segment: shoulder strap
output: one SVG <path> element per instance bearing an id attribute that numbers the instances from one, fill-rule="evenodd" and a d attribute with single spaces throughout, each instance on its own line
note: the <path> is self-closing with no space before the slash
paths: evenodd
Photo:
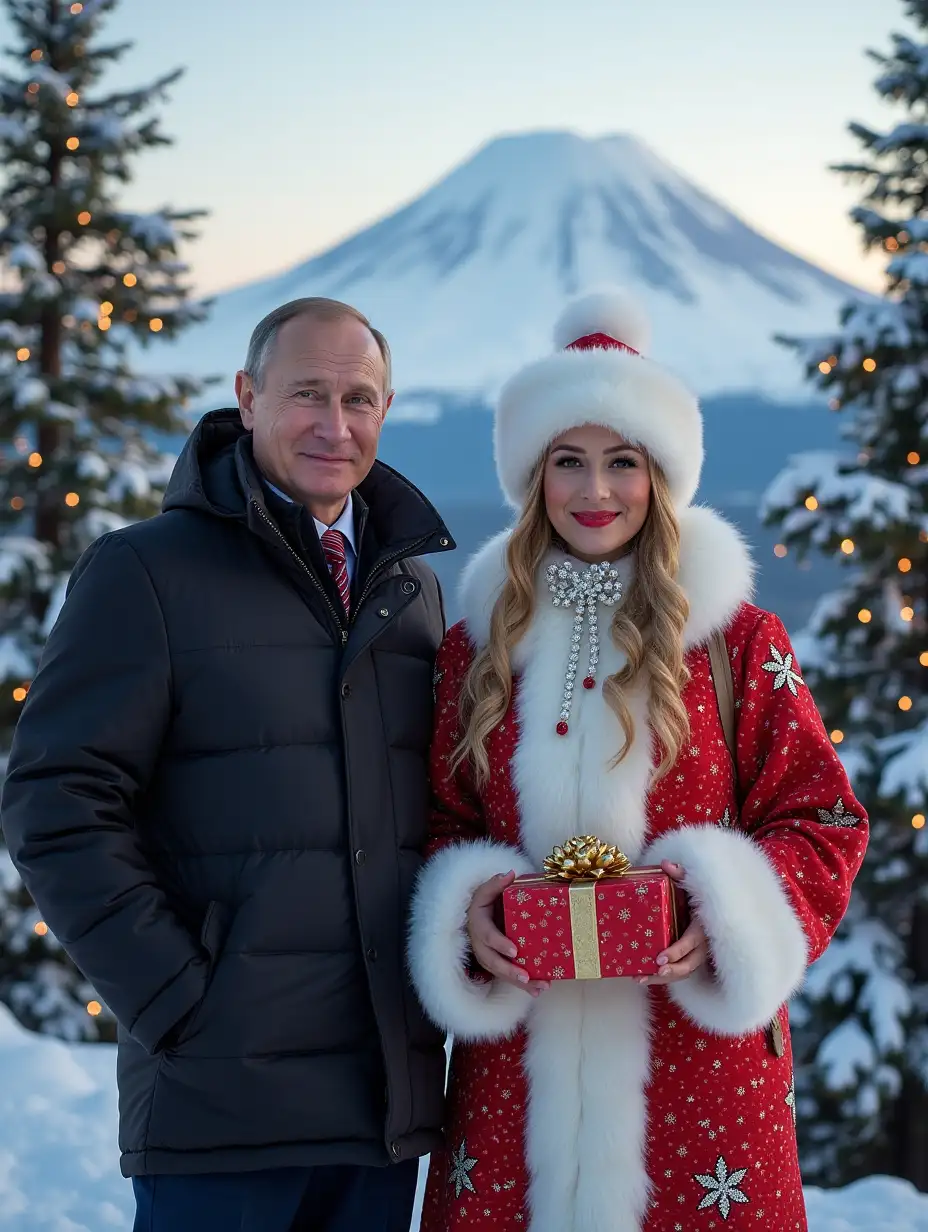
<path id="1" fill-rule="evenodd" d="M 721 631 L 715 631 L 710 637 L 707 644 L 713 681 L 715 689 L 718 709 L 727 745 L 737 772 L 735 725 L 734 685 L 730 659 L 724 635 Z"/>

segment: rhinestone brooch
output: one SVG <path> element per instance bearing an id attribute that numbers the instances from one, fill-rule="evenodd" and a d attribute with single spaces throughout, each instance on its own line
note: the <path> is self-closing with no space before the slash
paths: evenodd
<path id="1" fill-rule="evenodd" d="M 584 688 L 590 690 L 595 687 L 600 645 L 598 618 L 599 605 L 611 607 L 622 598 L 623 588 L 617 571 L 606 563 L 593 564 L 579 572 L 570 563 L 565 562 L 549 564 L 546 573 L 548 586 L 555 607 L 573 608 L 575 614 L 560 717 L 556 727 L 557 734 L 567 736 L 580 655 L 580 649 L 584 625 L 588 625 L 588 672 L 582 682 Z"/>

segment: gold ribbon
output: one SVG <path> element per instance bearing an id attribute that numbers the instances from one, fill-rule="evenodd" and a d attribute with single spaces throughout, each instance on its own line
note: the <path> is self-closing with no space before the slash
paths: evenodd
<path id="1" fill-rule="evenodd" d="M 568 889 L 572 944 L 576 979 L 601 979 L 601 972 L 596 897 L 596 883 L 605 878 L 619 878 L 631 868 L 630 860 L 615 846 L 604 843 L 594 835 L 572 837 L 562 846 L 556 846 L 544 863 L 545 879 L 551 881 L 568 881 Z"/>

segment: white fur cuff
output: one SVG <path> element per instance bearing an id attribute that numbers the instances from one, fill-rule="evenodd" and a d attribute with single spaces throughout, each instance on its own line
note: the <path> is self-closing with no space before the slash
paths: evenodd
<path id="1" fill-rule="evenodd" d="M 710 826 L 690 826 L 661 836 L 645 854 L 644 862 L 652 865 L 666 859 L 682 864 L 686 871 L 684 886 L 691 898 L 692 909 L 706 932 L 715 969 L 714 977 L 705 967 L 669 987 L 670 995 L 695 1023 L 713 1033 L 735 1036 L 755 1031 L 770 1021 L 801 983 L 807 963 L 807 941 L 778 873 L 765 855 L 762 844 L 739 832 Z"/>
<path id="2" fill-rule="evenodd" d="M 525 855 L 518 849 L 484 839 L 456 844 L 440 851 L 423 866 L 411 903 L 408 961 L 412 979 L 424 1010 L 437 1025 L 464 1041 L 489 1040 L 510 1036 L 527 1015 L 533 1003 L 531 996 L 516 986 L 497 979 L 482 981 L 471 979 L 466 971 L 470 952 L 466 929 L 466 913 L 475 889 L 495 875 L 514 869 L 518 875 L 534 871 Z"/>

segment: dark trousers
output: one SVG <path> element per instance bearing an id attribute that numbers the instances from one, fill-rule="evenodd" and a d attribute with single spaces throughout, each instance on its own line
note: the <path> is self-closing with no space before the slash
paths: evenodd
<path id="1" fill-rule="evenodd" d="M 241 1174 L 166 1175 L 133 1178 L 137 1209 L 133 1232 L 409 1232 L 417 1181 L 417 1161 L 410 1161 L 384 1168 L 345 1166 L 271 1170 Z"/>

